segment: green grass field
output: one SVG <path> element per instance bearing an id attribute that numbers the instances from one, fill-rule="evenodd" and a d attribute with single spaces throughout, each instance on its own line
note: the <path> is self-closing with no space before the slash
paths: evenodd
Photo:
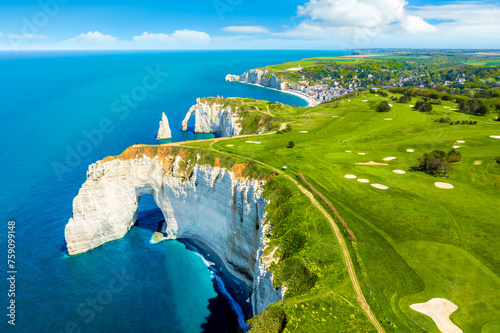
<path id="1" fill-rule="evenodd" d="M 469 61 L 465 62 L 466 65 L 477 66 L 500 66 L 500 58 L 498 59 L 492 59 L 481 61 Z"/>
<path id="2" fill-rule="evenodd" d="M 271 113 L 293 127 L 290 133 L 266 135 L 251 139 L 262 144 L 247 143 L 248 138 L 236 138 L 214 142 L 213 149 L 262 161 L 277 168 L 287 166 L 290 173 L 300 173 L 332 202 L 358 239 L 353 246 L 358 278 L 373 311 L 388 332 L 440 332 L 430 318 L 409 308 L 410 304 L 425 302 L 434 297 L 446 298 L 460 307 L 450 318 L 465 332 L 500 333 L 500 165 L 493 159 L 500 154 L 500 140 L 489 137 L 500 134 L 500 123 L 493 121 L 494 114 L 481 117 L 451 111 L 457 104 L 448 101 L 434 107 L 435 115 L 425 115 L 404 104 L 394 103 L 389 113 L 377 113 L 376 107 L 383 98 L 368 93 L 350 101 L 342 100 L 336 108 L 334 103 L 321 105 L 315 108 L 278 108 Z M 316 291 L 287 301 L 286 311 L 294 320 L 287 325 L 287 331 L 311 331 L 306 327 L 324 319 L 329 322 L 328 331 L 345 331 L 345 318 L 339 321 L 339 330 L 331 316 L 321 312 L 336 296 L 326 291 L 335 289 L 335 283 L 346 283 L 345 276 L 337 266 L 336 273 L 317 271 L 325 277 Z M 419 156 L 435 149 L 448 151 L 455 145 L 459 145 L 463 160 L 453 165 L 453 173 L 446 179 L 410 171 Z M 315 222 L 307 223 L 306 232 L 314 231 L 314 239 L 322 239 L 321 250 L 314 257 L 331 261 L 338 251 L 331 239 L 332 233 L 319 218 L 312 218 Z M 441 117 L 449 117 L 453 120 L 478 120 L 478 125 L 450 125 L 432 121 Z M 372 182 L 389 186 L 389 190 L 380 190 L 366 184 L 344 178 L 347 173 Z M 360 162 L 383 162 L 384 157 L 398 157 L 387 165 L 373 166 L 354 164 Z M 450 183 L 456 188 L 449 190 L 439 189 L 433 185 L 437 180 Z M 317 309 L 302 314 L 301 305 Z M 395 168 L 407 171 L 404 175 L 394 174 Z M 296 144 L 293 149 L 286 148 L 290 140 Z M 456 140 L 465 140 L 466 144 L 457 144 Z M 210 143 L 199 143 L 207 149 Z M 406 149 L 414 149 L 415 153 L 408 153 Z M 362 332 L 369 326 L 360 326 Z M 322 326 L 314 326 L 320 332 Z"/>
<path id="3" fill-rule="evenodd" d="M 334 58 L 326 57 L 322 57 L 320 58 L 310 58 L 297 61 L 282 63 L 284 64 L 273 65 L 267 66 L 264 68 L 284 71 L 282 70 L 293 68 L 298 68 L 300 64 L 302 68 L 306 67 L 313 66 L 318 62 L 329 62 L 350 63 L 354 63 L 358 61 L 357 59 L 348 58 L 344 58 L 332 57 Z"/>

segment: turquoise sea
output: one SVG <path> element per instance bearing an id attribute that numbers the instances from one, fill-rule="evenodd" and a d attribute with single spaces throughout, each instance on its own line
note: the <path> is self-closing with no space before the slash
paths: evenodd
<path id="1" fill-rule="evenodd" d="M 225 276 L 227 283 L 207 267 L 201 255 L 189 245 L 178 241 L 167 241 L 156 244 L 148 243 L 162 216 L 151 197 L 141 200 L 139 221 L 124 238 L 77 256 L 68 257 L 65 251 L 64 228 L 72 213 L 72 201 L 85 179 L 88 165 L 107 156 L 120 154 L 126 147 L 136 143 L 154 144 L 162 111 L 168 115 L 174 141 L 211 137 L 181 131 L 181 121 L 197 97 L 216 96 L 240 96 L 305 106 L 305 100 L 279 92 L 250 85 L 224 82 L 225 74 L 239 74 L 252 68 L 315 56 L 337 56 L 343 52 L 306 51 L 114 52 L 5 52 L 0 54 L 0 138 L 3 143 L 0 153 L 0 257 L 0 271 L 3 277 L 0 286 L 0 332 L 238 332 L 238 315 L 230 295 L 239 288 L 238 283 Z M 15 327 L 7 323 L 10 283 L 7 279 L 8 221 L 15 221 Z"/>

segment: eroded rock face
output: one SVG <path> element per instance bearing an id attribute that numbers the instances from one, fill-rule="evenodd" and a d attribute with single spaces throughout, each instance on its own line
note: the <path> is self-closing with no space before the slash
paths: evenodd
<path id="1" fill-rule="evenodd" d="M 173 136 L 171 136 L 171 131 L 169 125 L 168 119 L 164 112 L 163 114 L 162 112 L 162 119 L 159 124 L 159 129 L 157 137 L 158 140 L 163 139 L 169 139 Z"/>
<path id="2" fill-rule="evenodd" d="M 260 85 L 266 87 L 282 90 L 283 86 L 281 80 L 277 78 L 274 74 L 270 74 L 268 70 L 253 69 L 249 71 L 242 74 L 241 76 L 228 74 L 226 77 L 226 81 L 232 82 L 235 81 Z"/>
<path id="3" fill-rule="evenodd" d="M 225 107 L 222 105 L 215 103 L 212 104 L 204 103 L 199 99 L 197 99 L 197 103 L 191 107 L 182 123 L 183 131 L 187 131 L 188 121 L 193 114 L 195 118 L 195 132 L 202 133 L 213 133 L 224 137 L 238 135 L 241 131 L 241 126 L 239 123 L 239 118 L 236 113 L 237 110 L 232 110 L 230 106 Z"/>
<path id="4" fill-rule="evenodd" d="M 269 225 L 265 213 L 266 201 L 260 181 L 239 179 L 230 171 L 207 165 L 195 165 L 190 178 L 178 167 L 183 162 L 180 156 L 172 156 L 168 165 L 162 160 L 144 155 L 126 160 L 114 159 L 93 164 L 89 167 L 86 180 L 73 203 L 73 214 L 65 228 L 65 235 L 69 254 L 73 255 L 90 250 L 107 242 L 121 238 L 125 235 L 137 219 L 140 197 L 144 194 L 151 194 L 163 214 L 166 221 L 162 228 L 168 239 L 187 238 L 201 241 L 217 252 L 231 272 L 247 283 L 253 290 L 251 300 L 254 314 L 259 313 L 271 303 L 282 299 L 281 289 L 275 290 L 272 284 L 272 275 L 268 270 L 262 256 L 266 241 L 265 231 Z"/>

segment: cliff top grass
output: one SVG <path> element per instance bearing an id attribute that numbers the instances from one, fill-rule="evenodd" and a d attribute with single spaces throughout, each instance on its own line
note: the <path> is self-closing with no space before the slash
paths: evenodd
<path id="1" fill-rule="evenodd" d="M 172 169 L 176 156 L 182 157 L 182 161 L 179 165 L 178 172 L 189 178 L 195 165 L 208 165 L 225 169 L 234 173 L 236 178 L 264 180 L 267 181 L 271 177 L 276 176 L 273 171 L 260 165 L 256 165 L 248 162 L 247 158 L 240 158 L 221 153 L 195 148 L 164 145 L 136 145 L 128 147 L 122 154 L 116 156 L 109 156 L 96 163 L 105 163 L 117 159 L 122 160 L 138 159 L 146 156 L 152 159 L 157 158 L 165 167 L 166 172 Z"/>
<path id="2" fill-rule="evenodd" d="M 259 129 L 263 132 L 278 130 L 281 123 L 285 121 L 286 117 L 289 113 L 294 113 L 294 107 L 280 103 L 273 103 L 268 101 L 256 100 L 249 98 L 241 98 L 237 97 L 233 98 L 209 97 L 207 98 L 202 98 L 201 102 L 209 105 L 218 104 L 225 108 L 225 107 L 230 106 L 233 112 L 235 112 L 240 118 L 240 124 L 243 130 L 240 134 L 256 134 Z"/>
<path id="3" fill-rule="evenodd" d="M 327 64 L 331 62 L 344 63 L 348 64 L 351 63 L 357 63 L 358 59 L 339 57 L 317 57 L 313 58 L 308 58 L 297 61 L 288 62 L 281 64 L 275 65 L 271 65 L 264 67 L 264 69 L 282 71 L 286 69 L 298 68 L 300 64 L 300 68 L 315 66 L 319 64 Z"/>
<path id="4" fill-rule="evenodd" d="M 494 159 L 500 155 L 500 140 L 489 136 L 500 135 L 500 123 L 495 121 L 496 114 L 477 116 L 459 112 L 454 101 L 442 101 L 442 105 L 435 105 L 431 115 L 413 109 L 418 97 L 402 104 L 388 100 L 402 95 L 389 94 L 389 98 L 362 92 L 359 97 L 322 104 L 314 108 L 291 108 L 282 113 L 276 112 L 275 116 L 285 119 L 293 127 L 289 133 L 258 136 L 259 145 L 248 143 L 249 138 L 231 138 L 212 142 L 212 148 L 237 156 L 250 157 L 280 169 L 285 165 L 292 176 L 299 173 L 333 204 L 358 241 L 350 246 L 364 294 L 376 316 L 388 332 L 440 332 L 430 318 L 411 309 L 410 304 L 425 302 L 436 297 L 446 298 L 459 306 L 450 319 L 465 332 L 496 332 L 500 330 L 500 219 L 500 165 Z M 269 308 L 296 319 L 285 324 L 287 330 L 299 330 L 325 320 L 343 327 L 347 318 L 321 312 L 326 306 L 315 307 L 316 301 L 327 305 L 339 294 L 348 300 L 340 311 L 350 307 L 349 302 L 359 309 L 359 304 L 340 292 L 334 281 L 345 281 L 343 273 L 305 265 L 313 275 L 309 275 L 297 265 L 297 275 L 307 280 L 302 286 L 308 286 L 307 278 L 317 278 L 315 286 L 301 295 L 292 293 L 285 295 L 285 306 L 277 305 Z M 290 258 L 308 258 L 317 246 L 324 247 L 314 240 L 331 241 L 332 237 L 319 219 L 299 214 L 309 207 L 298 199 L 289 207 L 284 203 L 283 211 L 297 211 L 294 220 L 298 227 L 303 219 L 314 222 L 298 229 L 307 231 L 305 244 L 300 233 L 288 231 L 283 234 L 274 228 L 285 244 L 303 244 Z M 411 170 L 419 157 L 434 150 L 449 151 L 454 146 L 460 146 L 461 162 L 452 164 L 453 170 L 446 179 Z M 451 125 L 433 121 L 441 117 L 448 117 L 455 121 L 477 121 L 476 125 Z M 252 321 L 264 328 L 273 317 L 265 313 Z M 382 100 L 392 105 L 389 112 L 380 113 L 375 110 Z M 440 189 L 435 186 L 436 181 L 453 184 L 454 189 Z M 274 267 L 277 279 L 288 276 L 287 270 Z M 366 183 L 344 178 L 348 173 L 370 181 Z M 329 295 L 322 286 L 322 278 L 332 281 Z M 388 190 L 377 189 L 369 184 L 387 184 Z M 356 165 L 372 161 L 389 165 Z M 310 232 L 318 227 L 318 239 Z M 405 170 L 406 174 L 396 174 L 392 170 Z M 328 261 L 328 245 L 323 256 Z M 280 246 L 279 255 L 288 251 Z M 288 148 L 290 140 L 294 142 L 294 148 Z M 397 157 L 389 161 L 383 161 L 388 157 Z M 317 284 L 320 292 L 315 293 Z"/>

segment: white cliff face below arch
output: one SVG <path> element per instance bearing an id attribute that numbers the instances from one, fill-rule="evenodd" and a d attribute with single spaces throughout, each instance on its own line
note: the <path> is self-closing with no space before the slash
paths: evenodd
<path id="1" fill-rule="evenodd" d="M 207 245 L 219 255 L 227 267 L 233 274 L 247 283 L 253 291 L 251 300 L 254 314 L 260 313 L 269 304 L 282 299 L 281 289 L 275 290 L 272 284 L 272 277 L 261 257 L 263 248 L 267 239 L 263 228 L 267 223 L 265 208 L 267 201 L 263 195 L 262 181 L 237 179 L 232 172 L 207 165 L 195 165 L 189 180 L 178 168 L 182 160 L 179 156 L 175 157 L 174 163 L 166 168 L 163 162 L 156 157 L 152 158 L 144 156 L 126 160 L 115 159 L 94 164 L 89 167 L 86 180 L 73 203 L 73 216 L 67 224 L 65 231 L 68 252 L 72 255 L 88 251 L 107 242 L 123 237 L 136 221 L 140 195 L 151 194 L 164 216 L 166 221 L 162 229 L 168 239 L 185 238 L 199 240 Z"/>
<path id="2" fill-rule="evenodd" d="M 183 131 L 187 131 L 188 121 L 193 114 L 195 118 L 195 127 L 194 132 L 201 133 L 213 133 L 224 137 L 238 135 L 241 131 L 241 126 L 239 123 L 239 118 L 236 113 L 236 110 L 232 110 L 230 106 L 223 107 L 225 106 L 215 103 L 211 104 L 207 103 L 203 103 L 200 99 L 197 99 L 197 103 L 190 108 L 182 123 Z"/>

